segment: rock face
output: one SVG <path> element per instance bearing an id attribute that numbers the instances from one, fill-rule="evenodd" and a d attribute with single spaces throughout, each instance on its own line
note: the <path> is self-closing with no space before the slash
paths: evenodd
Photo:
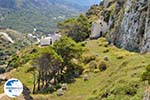
<path id="1" fill-rule="evenodd" d="M 145 25 L 146 25 L 145 20 L 147 16 L 146 17 L 147 8 L 146 11 L 142 8 L 146 6 L 147 2 L 146 0 L 141 0 L 137 1 L 135 0 L 134 2 L 130 0 L 127 0 L 124 4 L 125 9 L 121 8 L 124 10 L 123 13 L 121 20 L 121 23 L 120 21 L 118 28 L 120 29 L 116 29 L 119 31 L 119 38 L 116 39 L 119 40 L 115 43 L 119 45 L 119 46 L 132 51 L 141 51 L 143 47 L 142 48 L 145 32 L 145 28 L 146 30 Z M 120 2 L 117 2 L 118 6 L 120 6 L 119 3 Z M 114 32 L 113 34 L 115 34 Z"/>
<path id="2" fill-rule="evenodd" d="M 143 100 L 150 100 L 150 86 L 148 85 L 147 84 L 146 89 L 143 96 Z"/>
<path id="3" fill-rule="evenodd" d="M 119 47 L 124 48 L 131 51 L 135 51 L 144 53 L 145 52 L 150 52 L 150 0 L 110 0 L 104 0 L 103 7 L 103 11 L 100 12 L 101 15 L 104 16 L 104 19 L 109 21 L 107 21 L 107 22 L 110 27 L 109 28 L 107 34 L 108 41 L 118 46 Z M 106 17 L 106 12 L 109 12 L 109 15 L 108 13 Z M 107 16 L 107 19 L 106 18 Z"/>
<path id="4" fill-rule="evenodd" d="M 105 35 L 105 34 L 108 29 L 108 24 L 105 22 L 103 17 L 100 18 L 100 19 L 95 22 L 92 23 L 92 26 L 90 39 L 96 39 L 100 37 Z"/>

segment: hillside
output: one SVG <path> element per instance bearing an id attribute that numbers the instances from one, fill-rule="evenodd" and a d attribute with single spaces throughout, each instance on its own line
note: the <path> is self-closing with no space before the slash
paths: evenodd
<path id="1" fill-rule="evenodd" d="M 20 33 L 13 30 L 4 30 L 0 31 L 0 41 L 2 45 L 0 43 L 0 54 L 6 54 L 6 58 L 4 55 L 0 55 L 4 59 L 0 60 L 3 64 L 7 64 L 7 69 L 0 69 L 1 72 L 5 71 L 7 72 L 0 75 L 0 99 L 3 100 L 7 99 L 10 100 L 7 96 L 3 94 L 3 86 L 6 79 L 15 78 L 19 79 L 23 84 L 26 89 L 18 99 L 21 100 L 25 99 L 26 100 L 150 100 L 150 24 L 150 0 L 104 0 L 98 5 L 93 5 L 86 13 L 74 18 L 70 18 L 62 22 L 58 23 L 59 32 L 61 33 L 61 38 L 54 43 L 53 45 L 41 46 L 34 44 L 31 45 L 29 40 Z M 46 11 L 52 6 L 54 11 L 56 6 L 63 10 L 61 15 L 57 11 L 60 20 L 56 16 L 53 20 L 62 21 L 64 19 L 64 15 L 68 14 L 68 10 L 65 12 L 67 8 L 73 15 L 72 11 L 78 12 L 81 11 L 89 5 L 90 0 L 81 8 L 80 4 L 85 1 L 81 1 L 57 0 L 46 0 L 43 2 L 39 0 L 17 0 L 15 3 L 10 0 L 6 0 L 5 3 L 11 1 L 11 6 L 1 4 L 2 9 L 8 11 L 10 10 L 15 13 L 20 15 L 14 18 L 20 18 L 19 16 L 26 11 L 25 15 L 29 14 L 26 8 L 29 8 L 31 11 L 29 16 L 34 14 L 34 12 L 39 19 L 39 12 L 42 12 L 43 16 L 42 21 L 46 19 L 48 13 L 53 14 L 50 10 Z M 43 31 L 42 27 L 47 28 L 44 26 L 40 26 L 42 29 L 35 27 L 39 31 Z M 30 45 L 24 48 L 25 44 Z M 7 59 L 8 55 L 10 58 L 8 62 Z M 28 7 L 26 3 L 31 4 Z M 39 20 L 39 26 L 42 22 Z M 51 40 L 53 37 L 47 37 Z M 35 34 L 27 34 L 31 36 Z M 26 29 L 33 29 L 34 27 Z M 14 55 L 10 57 L 11 54 L 15 54 Z M 52 25 L 54 30 L 55 26 Z M 69 18 L 72 15 L 68 15 Z M 23 23 L 23 29 L 25 25 Z"/>
<path id="2" fill-rule="evenodd" d="M 100 0 L 96 0 L 91 2 L 90 0 L 86 0 L 82 1 L 82 5 L 79 1 L 61 0 L 43 0 L 45 1 L 37 0 L 0 0 L 0 26 L 9 28 L 22 32 L 32 32 L 34 28 L 37 28 L 38 31 L 45 32 L 51 32 L 56 31 L 57 27 L 56 28 L 57 22 L 63 21 L 65 18 L 74 17 L 78 16 L 81 11 L 83 11 L 87 10 L 90 5 L 97 3 L 98 2 L 95 2 Z"/>
<path id="3" fill-rule="evenodd" d="M 40 94 L 36 95 L 32 95 L 32 97 L 36 100 L 71 100 L 69 99 L 76 100 L 80 99 L 83 100 L 134 100 L 141 100 L 143 97 L 143 95 L 146 85 L 145 83 L 141 81 L 141 76 L 144 71 L 145 67 L 146 66 L 150 64 L 150 56 L 149 54 L 141 55 L 137 53 L 130 52 L 122 49 L 118 49 L 117 47 L 109 45 L 108 44 L 104 38 L 102 38 L 98 40 L 92 40 L 88 41 L 85 43 L 86 51 L 83 55 L 87 58 L 87 57 L 94 56 L 96 57 L 95 60 L 90 60 L 84 68 L 84 72 L 88 72 L 89 80 L 85 82 L 84 80 L 83 82 L 84 73 L 78 78 L 76 78 L 74 83 L 68 84 L 68 89 L 66 90 L 64 95 L 58 97 L 55 92 L 51 94 L 44 95 Z M 17 68 L 17 70 L 16 71 L 12 71 L 9 77 L 15 77 L 19 79 L 32 91 L 32 74 L 26 71 L 30 68 L 29 62 L 21 67 Z M 99 65 L 99 64 L 104 61 L 107 65 L 107 69 L 104 71 L 98 71 Z M 108 60 L 106 61 L 104 60 L 107 56 Z"/>
<path id="4" fill-rule="evenodd" d="M 30 42 L 26 37 L 26 36 L 21 33 L 14 30 L 8 29 L 0 29 L 0 65 L 4 65 L 6 64 L 7 66 L 7 61 L 8 61 L 10 56 L 12 56 L 12 55 L 26 46 L 30 44 Z"/>
<path id="5" fill-rule="evenodd" d="M 149 44 L 150 32 L 149 28 L 150 26 L 149 22 L 150 16 L 150 1 L 148 0 L 104 0 L 102 5 L 101 5 L 97 8 L 101 9 L 98 14 L 98 17 L 103 17 L 108 26 L 108 28 L 104 34 L 103 32 L 103 36 L 106 36 L 109 42 L 121 48 L 124 48 L 131 51 L 139 52 L 143 53 L 148 52 L 150 51 L 150 42 Z M 95 12 L 99 11 L 95 8 L 94 10 L 91 9 L 88 14 L 90 15 L 92 10 L 94 12 Z M 95 34 L 99 35 L 100 31 L 97 33 Z M 100 25 L 99 28 L 101 28 Z M 93 16 L 93 13 L 92 14 Z M 96 31 L 96 28 L 95 29 Z"/>

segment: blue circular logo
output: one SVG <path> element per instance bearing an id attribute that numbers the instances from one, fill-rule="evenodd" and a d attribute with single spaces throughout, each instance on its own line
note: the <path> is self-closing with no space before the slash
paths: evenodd
<path id="1" fill-rule="evenodd" d="M 18 79 L 12 78 L 13 79 L 9 79 L 5 84 L 4 87 L 4 91 L 6 95 L 12 98 L 16 98 L 16 97 L 20 96 L 23 91 L 23 85 L 22 84 Z"/>

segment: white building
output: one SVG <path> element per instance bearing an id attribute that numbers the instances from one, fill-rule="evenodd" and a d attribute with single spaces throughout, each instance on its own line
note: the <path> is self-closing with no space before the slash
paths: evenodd
<path id="1" fill-rule="evenodd" d="M 40 42 L 40 46 L 44 46 L 53 45 L 55 41 L 59 40 L 61 36 L 60 34 L 53 34 L 55 35 L 50 35 L 47 37 L 41 38 Z"/>

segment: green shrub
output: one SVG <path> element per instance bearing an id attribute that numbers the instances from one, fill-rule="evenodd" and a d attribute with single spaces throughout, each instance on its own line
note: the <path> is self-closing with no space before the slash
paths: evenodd
<path id="1" fill-rule="evenodd" d="M 111 91 L 112 94 L 117 95 L 122 94 L 120 95 L 134 96 L 135 95 L 137 91 L 137 87 L 136 83 L 132 82 L 131 83 L 121 84 L 116 84 Z"/>
<path id="2" fill-rule="evenodd" d="M 60 89 L 61 88 L 61 84 L 57 84 L 53 87 L 56 89 Z"/>
<path id="3" fill-rule="evenodd" d="M 109 51 L 109 49 L 106 49 L 102 52 L 104 53 L 108 53 Z"/>
<path id="4" fill-rule="evenodd" d="M 97 73 L 101 71 L 98 69 L 96 69 L 92 72 Z"/>
<path id="5" fill-rule="evenodd" d="M 41 92 L 46 94 L 48 93 L 51 93 L 55 91 L 55 88 L 52 86 L 46 88 Z"/>
<path id="6" fill-rule="evenodd" d="M 91 61 L 96 59 L 96 56 L 94 55 L 84 55 L 83 57 L 83 61 L 86 65 L 87 64 Z"/>
<path id="7" fill-rule="evenodd" d="M 93 95 L 89 96 L 87 100 L 97 100 L 97 96 L 96 95 Z"/>
<path id="8" fill-rule="evenodd" d="M 1 68 L 0 66 L 0 74 L 5 73 L 5 68 Z"/>
<path id="9" fill-rule="evenodd" d="M 116 57 L 118 58 L 116 59 L 123 59 L 125 57 L 121 55 L 120 55 Z"/>
<path id="10" fill-rule="evenodd" d="M 93 72 L 96 68 L 97 70 L 97 62 L 95 61 L 91 61 L 86 67 L 86 69 L 88 69 Z"/>
<path id="11" fill-rule="evenodd" d="M 10 61 L 8 63 L 8 67 L 12 67 L 15 68 L 19 66 L 20 64 L 20 60 L 19 56 L 15 55 L 14 55 Z"/>
<path id="12" fill-rule="evenodd" d="M 99 70 L 101 71 L 105 71 L 106 70 L 108 66 L 105 61 L 100 61 L 98 65 Z"/>
<path id="13" fill-rule="evenodd" d="M 142 77 L 141 75 L 142 81 L 148 81 L 149 85 L 150 83 L 150 65 L 148 65 L 148 67 L 147 65 L 145 69 L 147 70 L 144 72 L 143 71 Z"/>

